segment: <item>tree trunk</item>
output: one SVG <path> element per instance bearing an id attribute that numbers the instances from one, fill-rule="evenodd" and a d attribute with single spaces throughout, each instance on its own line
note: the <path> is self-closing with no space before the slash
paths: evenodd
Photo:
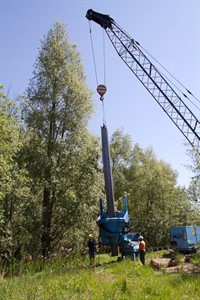
<path id="1" fill-rule="evenodd" d="M 42 227 L 43 228 L 41 241 L 42 255 L 47 258 L 50 254 L 51 246 L 51 230 L 52 216 L 54 197 L 54 193 L 52 193 L 51 179 L 52 157 L 55 134 L 55 105 L 56 99 L 55 92 L 54 90 L 53 97 L 50 121 L 49 133 L 49 137 L 47 151 L 47 156 L 49 160 L 50 164 L 50 167 L 46 169 L 46 174 L 45 178 L 47 182 L 48 186 L 48 187 L 44 186 L 43 201 L 43 208 Z"/>
<path id="2" fill-rule="evenodd" d="M 42 224 L 42 228 L 43 228 L 42 232 L 41 243 L 41 250 L 42 254 L 44 257 L 48 257 L 50 253 L 51 247 L 51 230 L 52 212 L 52 208 L 51 193 L 50 188 L 48 188 L 44 187 L 43 200 L 43 207 Z"/>

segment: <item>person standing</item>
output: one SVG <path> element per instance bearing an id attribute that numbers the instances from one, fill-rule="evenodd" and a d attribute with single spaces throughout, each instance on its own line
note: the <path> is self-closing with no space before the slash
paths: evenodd
<path id="1" fill-rule="evenodd" d="M 139 239 L 139 252 L 140 260 L 143 265 L 145 265 L 145 258 L 146 248 L 146 244 L 144 240 L 143 236 L 139 236 L 138 241 Z"/>
<path id="2" fill-rule="evenodd" d="M 88 248 L 89 257 L 90 261 L 90 265 L 93 265 L 95 258 L 95 254 L 96 248 L 95 250 L 96 245 L 96 241 L 90 233 L 89 235 L 89 239 L 87 244 Z"/>

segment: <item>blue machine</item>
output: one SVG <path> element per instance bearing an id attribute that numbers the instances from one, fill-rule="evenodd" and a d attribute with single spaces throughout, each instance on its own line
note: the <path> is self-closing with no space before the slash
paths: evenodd
<path id="1" fill-rule="evenodd" d="M 118 249 L 122 256 L 122 257 L 127 256 L 131 257 L 132 259 L 136 258 L 138 251 L 138 241 L 139 233 L 130 233 L 130 222 L 128 213 L 127 200 L 126 196 L 124 194 L 123 199 L 123 211 L 116 211 L 115 216 L 110 218 L 106 212 L 105 212 L 102 199 L 100 199 L 100 214 L 97 220 L 97 224 L 99 227 L 99 232 L 101 240 L 102 245 L 109 245 L 107 246 L 115 245 Z M 118 255 L 118 250 L 117 253 L 111 254 Z"/>
<path id="2" fill-rule="evenodd" d="M 110 161 L 110 155 L 107 130 L 105 124 L 101 127 L 102 145 L 103 162 L 104 170 L 105 187 L 106 193 L 106 199 L 107 205 L 106 212 L 103 205 L 103 201 L 104 200 L 100 199 L 100 212 L 99 216 L 97 220 L 97 224 L 99 228 L 99 233 L 102 245 L 110 246 L 111 252 L 113 256 L 117 256 L 120 252 L 122 256 L 128 256 L 134 259 L 137 255 L 138 247 L 139 243 L 138 240 L 139 234 L 130 233 L 130 222 L 128 212 L 127 200 L 126 196 L 123 196 L 123 211 L 115 211 L 114 196 L 113 182 L 112 177 L 112 173 Z"/>
<path id="3" fill-rule="evenodd" d="M 191 253 L 200 250 L 200 227 L 194 226 L 181 226 L 177 227 L 171 227 L 170 230 L 170 247 L 175 250 L 185 253 Z"/>

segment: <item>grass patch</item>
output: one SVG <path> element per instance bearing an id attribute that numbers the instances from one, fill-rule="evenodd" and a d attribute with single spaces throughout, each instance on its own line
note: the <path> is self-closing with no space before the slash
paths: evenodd
<path id="1" fill-rule="evenodd" d="M 191 262 L 195 265 L 200 267 L 200 253 L 199 252 L 197 253 L 191 257 Z"/>
<path id="2" fill-rule="evenodd" d="M 132 299 L 141 300 L 145 299 L 156 300 L 188 300 L 200 300 L 200 280 L 199 276 L 193 276 L 181 273 L 174 274 L 170 274 L 163 272 L 156 272 L 148 265 L 142 266 L 138 259 L 134 261 L 127 259 L 118 262 L 116 258 L 111 257 L 107 255 L 97 255 L 96 260 L 98 267 L 94 268 L 90 267 L 88 258 L 84 257 L 76 256 L 70 259 L 69 258 L 46 262 L 41 270 L 34 272 L 34 265 L 31 266 L 31 272 L 27 270 L 24 275 L 10 277 L 6 277 L 0 281 L 0 299 L 3 300 L 93 300 L 128 300 Z"/>

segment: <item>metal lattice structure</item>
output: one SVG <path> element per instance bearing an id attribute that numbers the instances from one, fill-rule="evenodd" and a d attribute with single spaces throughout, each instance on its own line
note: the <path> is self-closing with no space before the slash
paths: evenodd
<path id="1" fill-rule="evenodd" d="M 141 49 L 139 44 L 119 27 L 111 17 L 97 13 L 89 9 L 86 16 L 89 20 L 93 20 L 104 28 L 108 36 L 116 51 L 120 57 L 149 92 L 185 137 L 191 145 L 197 149 L 200 149 L 200 123 L 197 118 L 181 98 L 164 77 L 151 62 Z"/>

